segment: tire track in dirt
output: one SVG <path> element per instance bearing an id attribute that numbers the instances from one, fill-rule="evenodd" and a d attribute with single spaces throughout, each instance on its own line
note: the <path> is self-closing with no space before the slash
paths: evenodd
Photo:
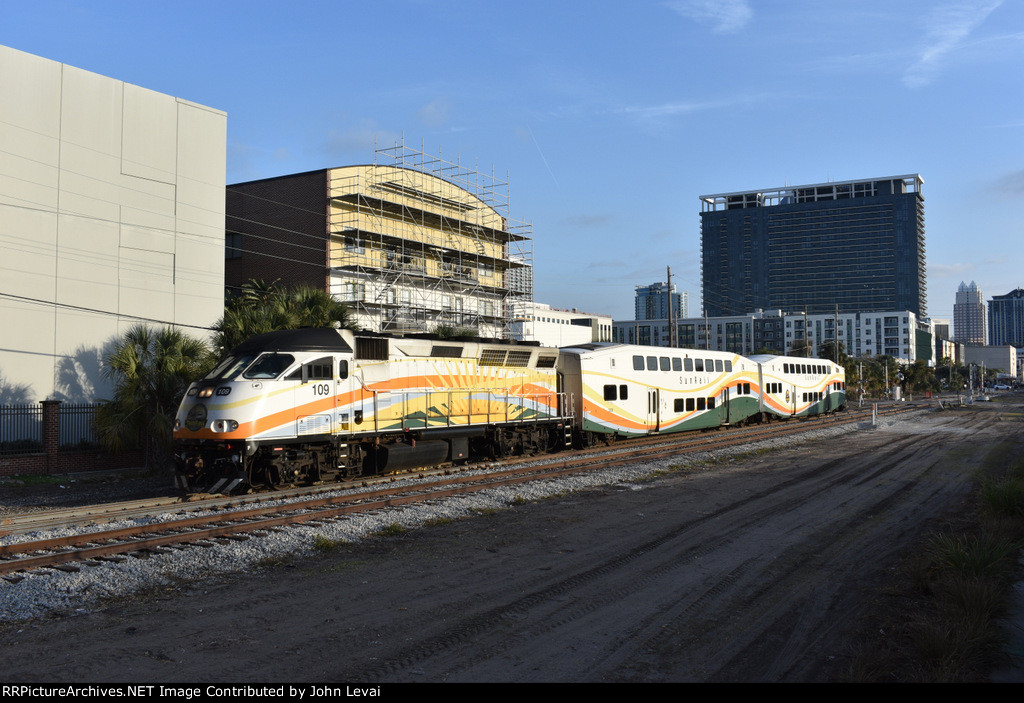
<path id="1" fill-rule="evenodd" d="M 488 641 L 486 648 L 474 647 L 474 660 L 492 659 L 531 640 L 552 637 L 556 631 L 567 629 L 581 619 L 600 616 L 603 610 L 636 597 L 652 584 L 716 551 L 725 550 L 754 525 L 791 511 L 814 496 L 855 481 L 863 475 L 854 469 L 835 474 L 847 460 L 845 456 L 806 470 L 759 493 L 735 501 L 712 512 L 675 526 L 672 530 L 640 545 L 631 547 L 629 553 L 616 555 L 599 565 L 479 614 L 427 642 L 418 642 L 390 659 L 386 665 L 351 673 L 358 680 L 378 680 L 399 675 L 422 662 L 459 648 L 470 639 L 508 623 L 525 621 L 536 624 L 508 633 L 498 641 Z M 709 598 L 722 593 L 749 568 L 749 562 L 741 562 L 719 582 L 705 588 L 703 593 L 683 608 L 682 616 L 704 608 Z M 900 454 L 877 471 L 879 475 L 931 440 L 919 434 L 886 445 Z M 716 523 L 744 508 L 743 519 L 732 524 L 723 533 Z M 689 544 L 682 553 L 674 550 L 660 556 L 656 554 L 671 542 L 682 540 Z M 694 535 L 687 534 L 711 524 L 718 534 Z M 632 573 L 629 579 L 613 579 L 614 572 L 628 568 Z M 591 589 L 590 585 L 610 582 L 615 583 L 615 587 Z M 765 504 L 750 513 L 750 505 L 759 502 Z M 782 501 L 776 500 L 783 493 L 792 493 Z M 458 675 L 458 670 L 450 670 L 449 675 Z"/>

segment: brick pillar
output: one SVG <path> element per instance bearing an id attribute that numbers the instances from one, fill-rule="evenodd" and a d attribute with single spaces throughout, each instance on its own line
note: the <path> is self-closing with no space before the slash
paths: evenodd
<path id="1" fill-rule="evenodd" d="M 43 406 L 42 429 L 42 439 L 43 447 L 46 457 L 46 474 L 54 474 L 59 468 L 59 448 L 60 426 L 59 407 L 61 400 L 45 400 L 40 402 Z"/>

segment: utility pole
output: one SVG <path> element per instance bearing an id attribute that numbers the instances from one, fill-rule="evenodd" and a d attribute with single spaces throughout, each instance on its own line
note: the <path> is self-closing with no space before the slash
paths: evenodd
<path id="1" fill-rule="evenodd" d="M 834 342 L 834 361 L 838 367 L 839 353 L 838 355 L 839 333 L 839 322 L 838 303 L 836 303 L 835 308 Z"/>
<path id="2" fill-rule="evenodd" d="M 669 330 L 669 346 L 673 348 L 677 347 L 677 334 L 676 325 L 674 324 L 672 287 L 671 280 L 672 279 L 670 266 L 667 266 L 667 315 Z"/>

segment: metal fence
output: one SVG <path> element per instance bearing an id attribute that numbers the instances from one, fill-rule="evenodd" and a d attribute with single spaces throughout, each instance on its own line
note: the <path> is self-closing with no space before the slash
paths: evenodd
<path id="1" fill-rule="evenodd" d="M 15 455 L 39 453 L 43 451 L 42 436 L 42 425 L 43 409 L 40 404 L 19 404 L 15 405 L 0 405 L 0 455 Z"/>
<path id="2" fill-rule="evenodd" d="M 59 445 L 62 449 L 85 448 L 93 448 L 98 445 L 94 428 L 94 422 L 97 405 L 93 404 L 63 404 L 59 405 L 60 421 Z"/>
<path id="3" fill-rule="evenodd" d="M 42 453 L 44 449 L 43 442 L 43 406 L 39 403 L 0 405 L 0 456 L 10 456 Z M 61 449 L 90 449 L 98 446 L 94 430 L 94 420 L 97 405 L 91 404 L 69 404 L 61 403 L 58 407 L 59 437 L 58 441 Z"/>

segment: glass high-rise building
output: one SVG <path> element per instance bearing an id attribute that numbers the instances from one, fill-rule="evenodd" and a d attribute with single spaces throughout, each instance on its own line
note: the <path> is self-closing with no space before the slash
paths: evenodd
<path id="1" fill-rule="evenodd" d="M 700 196 L 703 302 L 704 312 L 710 316 L 741 315 L 761 308 L 816 314 L 842 313 L 884 310 L 908 310 L 920 317 L 926 315 L 926 273 L 923 181 L 919 174 L 727 193 Z"/>
<path id="2" fill-rule="evenodd" d="M 635 320 L 650 320 L 667 319 L 669 315 L 669 299 L 671 294 L 672 317 L 677 319 L 688 316 L 688 297 L 686 293 L 679 294 L 674 284 L 669 295 L 668 286 L 665 282 L 657 282 L 647 286 L 636 286 L 635 301 Z"/>
<path id="3" fill-rule="evenodd" d="M 1016 347 L 1024 347 L 1024 289 L 1018 288 L 1004 295 L 993 297 L 988 303 L 989 343 L 994 346 L 1010 345 Z"/>

